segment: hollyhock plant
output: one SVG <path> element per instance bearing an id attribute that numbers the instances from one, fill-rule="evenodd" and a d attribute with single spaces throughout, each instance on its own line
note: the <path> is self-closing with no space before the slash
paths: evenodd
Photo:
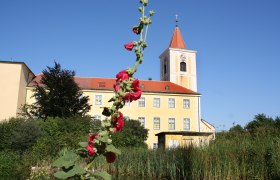
<path id="1" fill-rule="evenodd" d="M 126 102 L 130 102 L 135 101 L 141 98 L 142 92 L 143 91 L 139 91 L 135 92 L 130 92 L 125 95 L 125 100 Z"/>
<path id="2" fill-rule="evenodd" d="M 86 149 L 87 149 L 89 156 L 93 156 L 96 152 L 94 148 L 94 144 L 93 143 L 89 143 L 91 144 L 87 145 Z"/>
<path id="3" fill-rule="evenodd" d="M 109 163 L 113 163 L 116 159 L 116 154 L 112 152 L 107 152 L 106 155 L 106 161 Z"/>
<path id="4" fill-rule="evenodd" d="M 118 83 L 114 84 L 114 90 L 115 92 L 119 92 L 120 88 L 121 88 L 121 84 L 117 82 Z"/>
<path id="5" fill-rule="evenodd" d="M 139 88 L 139 83 L 140 83 L 138 79 L 134 79 L 136 80 L 133 80 L 132 84 L 133 88 L 133 91 L 136 92 L 141 91 L 140 86 Z"/>
<path id="6" fill-rule="evenodd" d="M 139 85 L 139 80 L 134 78 L 133 76 L 139 66 L 142 62 L 145 48 L 147 47 L 146 39 L 148 31 L 148 27 L 151 23 L 151 17 L 155 14 L 151 10 L 148 16 L 146 12 L 148 0 L 140 0 L 141 5 L 138 9 L 141 14 L 138 22 L 138 26 L 134 26 L 132 30 L 135 34 L 139 35 L 139 40 L 128 43 L 123 46 L 130 51 L 134 50 L 136 60 L 133 66 L 119 72 L 116 76 L 116 81 L 113 87 L 115 95 L 107 102 L 110 103 L 111 107 L 103 107 L 103 111 L 102 113 L 106 118 L 101 121 L 101 125 L 97 133 L 91 133 L 88 138 L 87 142 L 81 142 L 78 144 L 82 147 L 74 151 L 67 151 L 58 159 L 52 165 L 58 169 L 60 169 L 53 175 L 58 179 L 69 179 L 73 178 L 86 179 L 98 179 L 106 177 L 105 179 L 111 179 L 111 177 L 108 173 L 96 170 L 93 162 L 96 157 L 101 155 L 105 156 L 107 162 L 112 164 L 121 153 L 113 144 L 112 139 L 113 133 L 117 133 L 122 131 L 124 127 L 123 115 L 119 110 L 124 107 L 125 102 L 130 102 L 138 100 L 142 96 L 142 91 Z M 92 132 L 93 128 L 89 131 Z"/>
<path id="7" fill-rule="evenodd" d="M 134 48 L 135 44 L 134 42 L 131 42 L 124 45 L 124 47 L 128 50 L 130 51 Z"/>
<path id="8" fill-rule="evenodd" d="M 135 34 L 139 35 L 141 33 L 142 29 L 140 26 L 134 26 L 133 29 L 132 29 Z"/>
<path id="9" fill-rule="evenodd" d="M 88 137 L 88 142 L 92 142 L 98 135 L 99 134 L 93 134 Z"/>
<path id="10" fill-rule="evenodd" d="M 125 70 L 123 70 L 119 72 L 116 76 L 117 79 L 116 80 L 117 82 L 122 81 L 129 79 L 129 75 L 127 71 Z"/>
<path id="11" fill-rule="evenodd" d="M 113 129 L 114 129 L 114 132 L 121 132 L 124 126 L 123 114 L 120 112 L 116 122 L 116 124 Z"/>

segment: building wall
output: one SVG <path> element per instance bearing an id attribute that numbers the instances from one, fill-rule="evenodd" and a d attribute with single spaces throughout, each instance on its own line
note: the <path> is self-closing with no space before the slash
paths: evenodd
<path id="1" fill-rule="evenodd" d="M 209 135 L 176 135 L 166 134 L 165 137 L 165 141 L 163 141 L 165 144 L 165 148 L 180 147 L 178 146 L 182 147 L 191 145 L 198 146 L 208 145 L 211 140 L 213 140 L 213 134 Z"/>
<path id="2" fill-rule="evenodd" d="M 16 116 L 19 96 L 20 72 L 21 73 L 22 66 L 23 65 L 19 64 L 0 63 L 0 82 L 1 86 L 0 93 L 0 121 Z"/>
<path id="3" fill-rule="evenodd" d="M 142 95 L 145 99 L 145 107 L 138 107 L 139 100 L 127 104 L 121 111 L 126 118 L 126 116 L 131 119 L 136 120 L 140 117 L 145 117 L 145 122 L 144 127 L 149 129 L 149 136 L 146 142 L 151 149 L 153 147 L 153 143 L 158 143 L 158 138 L 154 135 L 162 131 L 183 131 L 183 118 L 190 118 L 190 131 L 198 131 L 199 125 L 198 121 L 199 117 L 198 108 L 198 95 L 176 94 L 152 93 L 145 93 L 145 91 Z M 89 97 L 89 102 L 92 106 L 89 115 L 94 116 L 100 116 L 102 121 L 106 116 L 102 116 L 103 107 L 111 107 L 112 104 L 107 102 L 115 95 L 112 91 L 96 90 L 83 90 L 84 95 Z M 26 100 L 28 104 L 34 103 L 34 98 L 31 97 L 33 93 L 31 87 L 28 87 Z M 160 117 L 160 130 L 154 130 L 153 125 L 153 121 L 154 117 Z M 169 130 L 168 128 L 168 118 L 175 118 L 175 130 Z M 168 98 L 175 98 L 175 108 L 168 108 Z M 184 109 L 183 107 L 183 99 L 190 99 L 190 109 Z M 153 107 L 153 98 L 160 98 L 160 108 Z M 100 96 L 101 94 L 102 100 L 101 104 L 96 104 L 96 96 Z"/>
<path id="4" fill-rule="evenodd" d="M 26 86 L 29 81 L 34 77 L 34 74 L 28 69 L 24 63 L 4 62 L 0 62 L 0 82 L 1 86 L 0 93 L 0 121 L 11 118 L 11 117 L 15 117 L 20 110 L 21 106 L 25 103 L 26 91 Z"/>
<path id="5" fill-rule="evenodd" d="M 26 88 L 27 84 L 35 77 L 33 73 L 30 72 L 28 68 L 24 65 L 22 65 L 21 73 L 20 74 L 19 91 L 18 101 L 17 108 L 18 106 L 17 113 L 21 111 L 21 109 L 20 109 L 26 102 L 26 92 L 27 94 Z"/>

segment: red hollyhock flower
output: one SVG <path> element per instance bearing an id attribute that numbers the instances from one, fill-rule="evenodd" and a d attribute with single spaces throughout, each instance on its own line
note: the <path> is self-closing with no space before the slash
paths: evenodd
<path id="1" fill-rule="evenodd" d="M 94 145 L 93 143 L 90 143 L 86 148 L 88 152 L 89 155 L 92 156 L 96 153 L 95 149 L 94 148 L 93 149 Z"/>
<path id="2" fill-rule="evenodd" d="M 138 35 L 141 33 L 141 28 L 138 26 L 134 26 L 133 28 L 133 32 Z"/>
<path id="3" fill-rule="evenodd" d="M 114 162 L 116 158 L 116 154 L 112 152 L 107 152 L 106 155 L 106 161 L 109 163 L 113 163 Z"/>
<path id="4" fill-rule="evenodd" d="M 117 81 L 116 79 L 117 83 L 119 81 L 123 81 L 129 79 L 129 75 L 126 70 L 124 70 L 120 72 L 116 75 Z"/>
<path id="5" fill-rule="evenodd" d="M 118 81 L 115 85 L 114 83 L 114 88 L 115 92 L 118 92 L 120 90 L 121 86 L 121 85 Z"/>
<path id="6" fill-rule="evenodd" d="M 140 99 L 142 92 L 143 91 L 138 91 L 133 93 L 131 92 L 127 93 L 125 96 L 125 101 L 128 102 L 136 101 L 136 100 Z"/>
<path id="7" fill-rule="evenodd" d="M 88 137 L 88 142 L 92 142 L 96 137 L 97 136 L 99 135 L 97 134 L 93 134 Z"/>
<path id="8" fill-rule="evenodd" d="M 140 80 L 136 79 L 135 80 L 134 79 L 132 83 L 133 89 L 133 91 L 136 92 L 141 91 L 140 87 L 139 86 L 139 81 Z"/>
<path id="9" fill-rule="evenodd" d="M 116 126 L 114 128 L 114 132 L 121 132 L 123 127 L 124 127 L 123 115 L 120 111 L 119 114 L 119 115 L 117 119 Z"/>
<path id="10" fill-rule="evenodd" d="M 127 50 L 131 51 L 132 50 L 134 46 L 134 42 L 131 42 L 124 45 L 124 46 Z"/>

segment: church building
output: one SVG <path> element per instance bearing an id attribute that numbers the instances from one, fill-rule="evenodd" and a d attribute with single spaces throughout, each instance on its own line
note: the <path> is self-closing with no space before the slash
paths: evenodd
<path id="1" fill-rule="evenodd" d="M 200 101 L 201 95 L 197 91 L 196 55 L 196 51 L 187 49 L 178 26 L 176 26 L 168 48 L 160 55 L 160 81 L 146 80 L 140 80 L 140 86 L 142 90 L 142 96 L 138 101 L 127 103 L 121 111 L 127 119 L 134 120 L 138 120 L 143 126 L 149 130 L 148 138 L 146 142 L 149 148 L 154 148 L 161 147 L 168 148 L 192 144 L 197 145 L 208 144 L 210 140 L 215 139 L 215 127 L 206 121 L 202 119 Z M 0 83 L 5 85 L 0 91 L 0 121 L 11 117 L 15 117 L 21 105 L 25 103 L 30 104 L 36 102 L 32 96 L 34 87 L 34 81 L 40 81 L 41 75 L 36 75 L 28 68 L 24 62 L 18 62 L 0 61 Z M 115 82 L 115 78 L 78 77 L 78 75 L 75 80 L 82 90 L 84 95 L 89 97 L 89 102 L 92 106 L 89 114 L 95 119 L 105 119 L 102 114 L 102 107 L 106 106 L 110 108 L 111 104 L 108 101 L 114 94 L 113 86 Z M 7 77 L 12 80 L 7 82 Z"/>

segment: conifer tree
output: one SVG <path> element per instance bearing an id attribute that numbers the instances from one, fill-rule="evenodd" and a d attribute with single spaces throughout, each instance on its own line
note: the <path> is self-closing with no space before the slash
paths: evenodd
<path id="1" fill-rule="evenodd" d="M 30 111 L 32 115 L 36 117 L 45 119 L 48 117 L 69 117 L 77 115 L 84 116 L 89 111 L 91 107 L 88 103 L 89 97 L 82 94 L 81 90 L 78 85 L 74 80 L 75 72 L 70 70 L 62 69 L 60 64 L 55 62 L 54 67 L 47 67 L 47 69 L 43 70 L 40 82 L 35 82 L 36 84 L 33 97 L 35 97 L 36 101 L 31 107 Z"/>

